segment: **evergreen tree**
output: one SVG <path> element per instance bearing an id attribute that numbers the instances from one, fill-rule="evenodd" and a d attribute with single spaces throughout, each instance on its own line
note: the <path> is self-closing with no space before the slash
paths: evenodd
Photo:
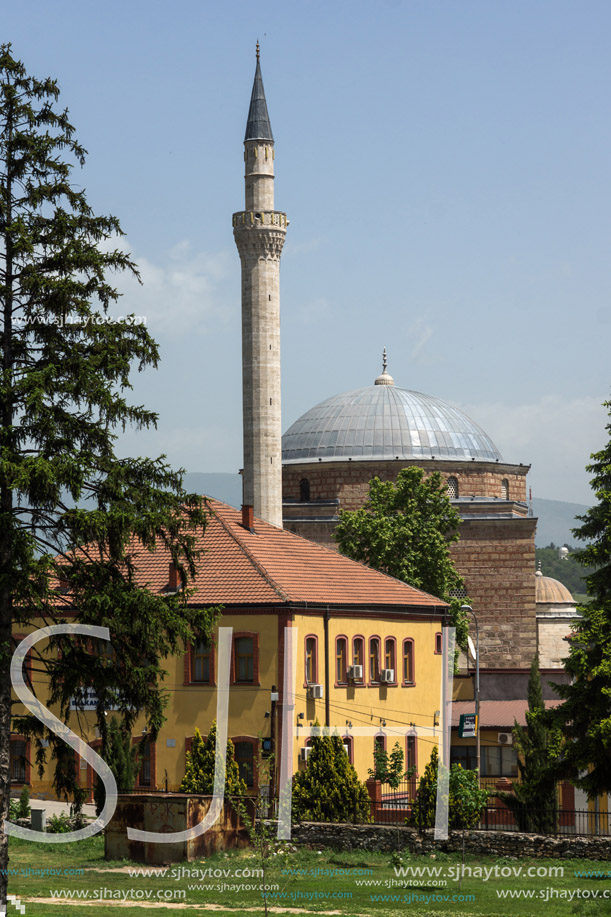
<path id="1" fill-rule="evenodd" d="M 574 626 L 569 655 L 564 667 L 572 679 L 570 684 L 555 686 L 564 702 L 553 714 L 561 726 L 567 741 L 564 748 L 563 772 L 568 773 L 590 798 L 611 792 L 611 422 L 605 426 L 610 438 L 603 449 L 591 455 L 592 462 L 585 468 L 592 475 L 591 486 L 598 502 L 579 518 L 583 524 L 572 532 L 587 545 L 575 553 L 576 559 L 591 571 L 587 578 L 587 593 L 592 601 L 577 608 L 581 616 Z M 611 416 L 611 400 L 603 403 Z"/>
<path id="2" fill-rule="evenodd" d="M 125 732 L 118 718 L 113 716 L 108 727 L 106 751 L 104 757 L 115 777 L 119 794 L 133 791 L 135 785 L 139 766 L 139 743 L 134 744 L 130 733 Z M 94 791 L 94 796 L 97 816 L 101 812 L 105 799 L 105 791 L 103 782 L 99 778 L 95 780 Z"/>
<path id="3" fill-rule="evenodd" d="M 187 753 L 185 775 L 180 786 L 180 792 L 196 793 L 204 795 L 212 795 L 214 787 L 215 757 L 216 741 L 216 720 L 214 720 L 205 741 L 197 728 L 192 741 L 191 750 Z M 232 741 L 228 738 L 226 750 L 226 770 L 225 797 L 241 796 L 247 793 L 246 783 L 240 778 L 239 767 L 234 756 L 235 749 Z"/>
<path id="4" fill-rule="evenodd" d="M 459 646 L 466 647 L 468 628 L 467 614 L 460 607 L 469 600 L 456 598 L 454 593 L 464 586 L 463 580 L 456 570 L 449 554 L 449 546 L 459 539 L 460 516 L 452 505 L 447 492 L 447 484 L 439 472 L 426 475 L 419 467 L 409 466 L 399 472 L 396 484 L 375 478 L 370 481 L 368 499 L 365 506 L 355 511 L 340 510 L 340 519 L 334 535 L 341 553 L 409 584 L 449 603 L 451 620 L 456 629 L 456 639 Z"/>
<path id="5" fill-rule="evenodd" d="M 118 294 L 108 279 L 111 272 L 137 273 L 133 261 L 112 242 L 122 231 L 115 216 L 96 216 L 72 178 L 73 163 L 84 164 L 85 151 L 75 137 L 67 112 L 55 109 L 59 91 L 55 80 L 31 78 L 6 44 L 0 48 L 0 643 L 0 902 L 6 898 L 7 837 L 2 828 L 9 801 L 9 737 L 11 729 L 11 633 L 59 621 L 74 611 L 82 623 L 109 626 L 115 656 L 68 637 L 54 638 L 48 653 L 33 651 L 33 668 L 48 673 L 51 703 L 66 723 L 70 715 L 70 698 L 81 695 L 83 686 L 93 686 L 97 697 L 97 724 L 105 751 L 108 739 L 104 711 L 115 707 L 129 732 L 137 714 L 144 714 L 149 735 L 154 740 L 163 721 L 164 698 L 160 685 L 163 658 L 184 649 L 184 642 L 209 633 L 218 610 L 188 608 L 185 590 L 167 598 L 137 586 L 132 555 L 136 547 L 166 545 L 186 585 L 196 568 L 195 534 L 203 531 L 207 510 L 201 498 L 184 493 L 181 476 L 160 459 L 116 458 L 117 433 L 130 423 L 142 429 L 157 423 L 154 413 L 127 400 L 131 369 L 158 365 L 158 348 L 143 324 L 111 318 Z M 57 762 L 55 788 L 67 792 L 75 790 L 74 755 L 61 740 L 28 717 L 18 727 L 34 736 L 38 762 L 45 754 L 44 738 Z"/>
<path id="6" fill-rule="evenodd" d="M 488 797 L 487 791 L 479 788 L 477 771 L 463 769 L 460 764 L 453 764 L 450 769 L 448 785 L 449 829 L 458 830 L 474 827 L 478 824 Z M 419 783 L 410 823 L 421 829 L 435 826 L 439 760 L 438 747 L 434 745 L 428 762 Z"/>
<path id="7" fill-rule="evenodd" d="M 296 774 L 293 781 L 292 810 L 293 815 L 296 819 L 329 822 L 349 821 L 360 822 L 369 820 L 370 806 L 369 795 L 365 786 L 358 778 L 356 771 L 349 761 L 341 737 L 324 734 L 314 736 L 311 741 L 306 769 Z"/>
<path id="8" fill-rule="evenodd" d="M 542 692 L 538 654 L 536 654 L 531 665 L 528 687 L 528 709 L 525 714 L 526 726 L 522 727 L 516 721 L 513 730 L 514 746 L 518 754 L 518 766 L 520 781 L 513 784 L 513 793 L 501 793 L 501 797 L 514 814 L 520 830 L 552 833 L 556 830 L 557 814 L 557 771 L 562 742 L 562 733 L 560 729 L 551 725 L 545 710 Z"/>

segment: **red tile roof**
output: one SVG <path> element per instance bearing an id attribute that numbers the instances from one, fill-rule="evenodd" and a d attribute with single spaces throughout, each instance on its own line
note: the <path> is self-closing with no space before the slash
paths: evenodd
<path id="1" fill-rule="evenodd" d="M 200 544 L 205 551 L 199 561 L 195 581 L 188 586 L 194 590 L 190 602 L 199 604 L 254 605 L 314 604 L 319 605 L 384 607 L 393 606 L 406 610 L 418 609 L 432 613 L 442 613 L 447 607 L 446 603 L 426 593 L 292 533 L 255 518 L 253 533 L 243 527 L 241 512 L 219 501 L 210 499 L 211 516 Z M 168 551 L 161 547 L 152 552 L 142 548 L 136 551 L 135 564 L 139 581 L 157 593 L 168 589 L 170 556 Z"/>
<path id="2" fill-rule="evenodd" d="M 516 700 L 480 700 L 480 728 L 497 728 L 510 732 L 515 720 L 522 726 L 526 726 L 525 713 L 528 708 L 528 702 L 525 698 Z M 455 701 L 452 705 L 452 727 L 459 727 L 460 714 L 475 713 L 475 700 L 471 701 Z M 545 706 L 549 708 L 557 706 L 561 703 L 560 699 L 545 700 Z"/>

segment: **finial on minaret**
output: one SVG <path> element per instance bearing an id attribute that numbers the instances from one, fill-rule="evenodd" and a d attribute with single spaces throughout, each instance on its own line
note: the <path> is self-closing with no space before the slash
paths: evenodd
<path id="1" fill-rule="evenodd" d="M 543 576 L 541 568 L 542 567 L 542 563 L 543 562 L 539 561 L 536 573 L 537 576 Z"/>
<path id="2" fill-rule="evenodd" d="M 384 346 L 383 353 L 383 367 L 382 374 L 376 378 L 374 385 L 394 385 L 394 380 L 387 370 L 388 363 L 387 360 L 387 352 Z"/>
<path id="3" fill-rule="evenodd" d="M 257 38 L 256 47 L 256 59 L 258 63 L 260 59 L 260 45 L 258 40 Z"/>

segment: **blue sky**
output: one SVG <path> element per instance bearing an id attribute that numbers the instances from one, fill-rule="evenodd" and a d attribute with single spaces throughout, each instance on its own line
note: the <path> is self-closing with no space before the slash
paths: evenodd
<path id="1" fill-rule="evenodd" d="M 291 219 L 281 274 L 284 429 L 315 403 L 335 393 L 371 384 L 380 370 L 382 346 L 389 348 L 389 369 L 398 385 L 451 400 L 487 430 L 508 462 L 533 463 L 529 479 L 536 496 L 589 503 L 591 494 L 584 465 L 606 439 L 603 400 L 610 398 L 611 278 L 609 274 L 611 123 L 609 108 L 611 5 L 595 0 L 578 4 L 559 0 L 440 2 L 339 0 L 253 3 L 167 2 L 44 3 L 33 0 L 4 9 L 0 33 L 35 76 L 56 76 L 79 138 L 90 153 L 85 169 L 74 171 L 95 211 L 117 214 L 144 281 L 142 289 L 119 277 L 123 311 L 146 315 L 148 327 L 161 346 L 162 366 L 135 379 L 134 398 L 160 413 L 157 432 L 126 434 L 121 450 L 167 457 L 190 471 L 235 471 L 241 463 L 240 275 L 230 215 L 243 207 L 242 141 L 254 69 L 254 43 L 259 37 L 264 81 L 276 144 L 276 205 Z"/>

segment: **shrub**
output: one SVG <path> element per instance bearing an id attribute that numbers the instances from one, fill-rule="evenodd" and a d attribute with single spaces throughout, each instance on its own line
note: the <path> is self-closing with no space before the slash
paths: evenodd
<path id="1" fill-rule="evenodd" d="M 488 797 L 488 791 L 479 788 L 477 771 L 463 769 L 460 764 L 453 764 L 450 769 L 449 780 L 449 828 L 455 830 L 473 827 L 478 823 Z M 414 809 L 409 823 L 420 828 L 429 828 L 435 825 L 438 770 L 439 759 L 437 746 L 434 746 L 423 775 L 419 782 Z"/>
<path id="2" fill-rule="evenodd" d="M 326 734 L 313 737 L 305 771 L 296 774 L 293 781 L 292 810 L 294 817 L 300 820 L 335 822 L 348 821 L 360 822 L 369 820 L 370 806 L 369 796 L 365 785 L 359 780 L 354 767 L 350 764 L 341 739 L 338 735 L 330 736 Z"/>
<path id="3" fill-rule="evenodd" d="M 205 795 L 212 795 L 214 786 L 215 753 L 216 743 L 216 721 L 213 722 L 205 741 L 196 727 L 190 752 L 187 753 L 185 775 L 180 786 L 180 792 L 197 793 Z M 247 791 L 246 783 L 240 777 L 239 768 L 234 756 L 234 746 L 232 741 L 228 738 L 226 750 L 226 768 L 225 797 L 246 795 Z"/>

